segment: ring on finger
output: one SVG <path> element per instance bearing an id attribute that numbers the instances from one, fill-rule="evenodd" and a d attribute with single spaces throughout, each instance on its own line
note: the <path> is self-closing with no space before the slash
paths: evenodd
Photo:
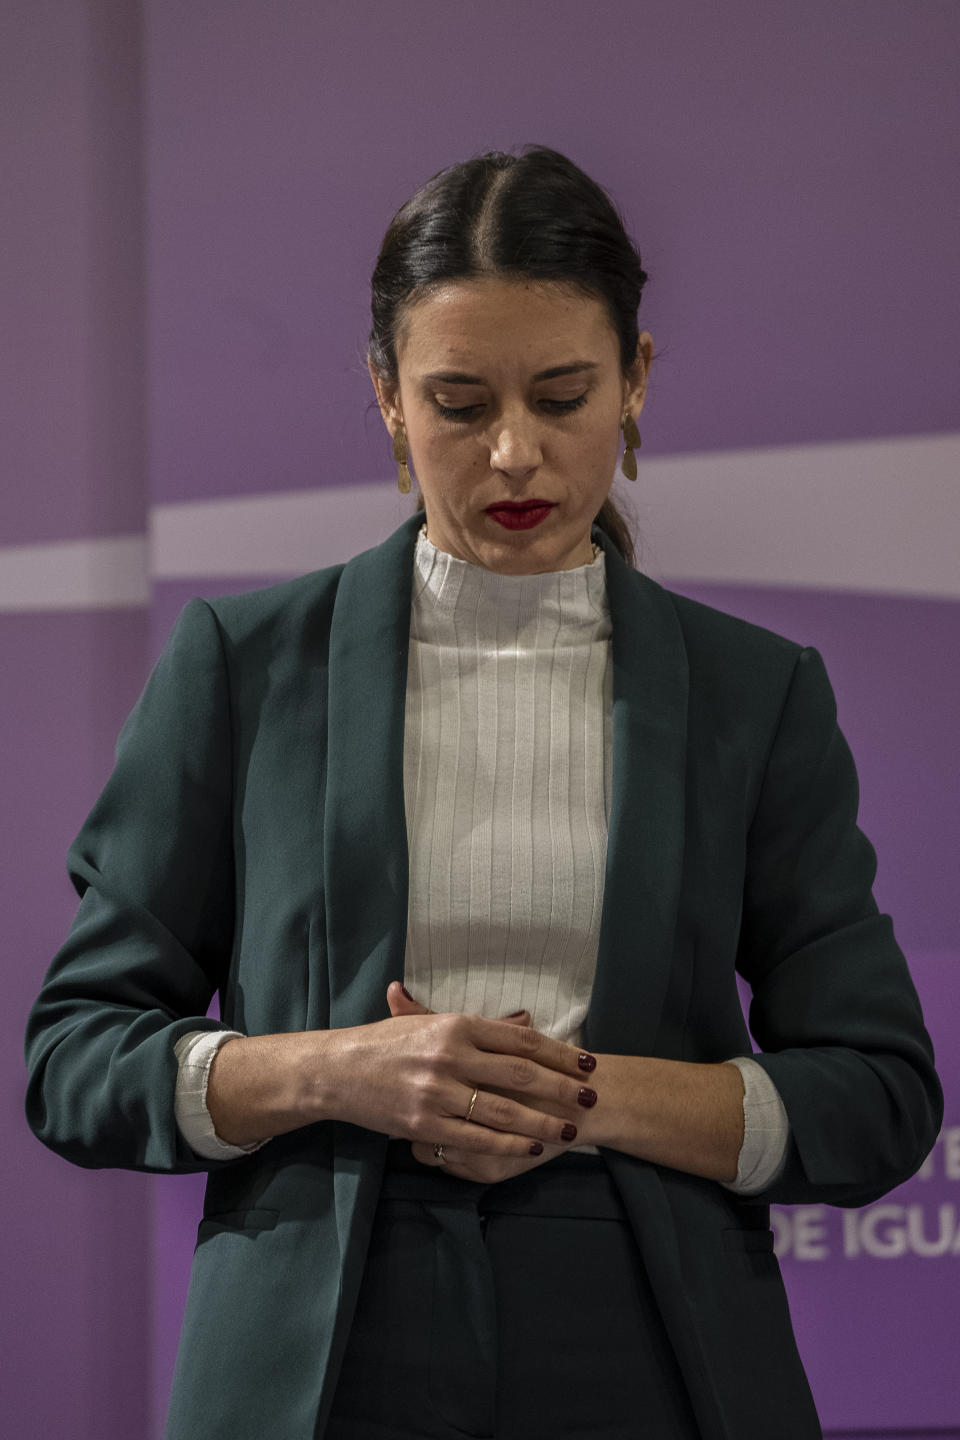
<path id="1" fill-rule="evenodd" d="M 464 1118 L 466 1121 L 470 1121 L 476 1104 L 479 1092 L 479 1088 L 475 1088 L 473 1091 L 469 1106 Z"/>
<path id="2" fill-rule="evenodd" d="M 444 1148 L 442 1142 L 437 1142 L 433 1148 L 433 1153 L 434 1157 L 442 1167 L 445 1163 Z"/>

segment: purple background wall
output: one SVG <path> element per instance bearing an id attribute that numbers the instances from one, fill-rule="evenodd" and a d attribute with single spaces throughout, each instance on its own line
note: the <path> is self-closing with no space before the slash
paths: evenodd
<path id="1" fill-rule="evenodd" d="M 644 458 L 958 431 L 957 301 L 960 13 L 953 0 L 768 0 L 669 0 L 530 3 L 319 5 L 249 0 L 7 0 L 0 15 L 0 140 L 6 194 L 0 301 L 0 699 L 7 764 L 0 773 L 7 950 L 3 973 L 3 1146 L 10 1174 L 2 1239 L 0 1333 L 5 1359 L 0 1428 L 19 1437 L 124 1438 L 159 1434 L 202 1182 L 74 1170 L 40 1148 L 22 1121 L 22 1030 L 27 1009 L 73 911 L 63 853 L 109 769 L 112 741 L 182 600 L 265 582 L 217 553 L 178 580 L 156 570 L 149 606 L 120 587 L 112 604 L 78 584 L 73 602 L 44 602 L 63 564 L 59 541 L 82 541 L 92 567 L 183 502 L 201 525 L 214 499 L 329 490 L 328 524 L 336 531 L 348 503 L 332 487 L 394 483 L 364 364 L 368 276 L 386 221 L 415 185 L 446 163 L 486 149 L 539 141 L 562 149 L 615 192 L 652 274 L 645 314 L 660 351 L 644 421 Z M 960 582 L 940 600 L 882 593 L 885 564 L 902 543 L 892 526 L 869 593 L 764 588 L 675 577 L 676 587 L 822 648 L 862 776 L 864 825 L 879 849 L 878 899 L 894 914 L 943 1056 L 949 1113 L 930 1171 L 888 1201 L 903 1210 L 864 1221 L 889 1255 L 845 1254 L 839 1212 L 780 1218 L 780 1245 L 802 1347 L 828 1428 L 960 1432 L 960 1397 L 952 1380 L 958 1255 L 894 1254 L 901 1222 L 930 1249 L 960 1212 L 952 1146 L 960 1121 L 950 1022 L 960 1003 L 957 883 Z M 39 544 L 30 583 L 3 580 Z M 923 476 L 904 475 L 905 506 Z"/>

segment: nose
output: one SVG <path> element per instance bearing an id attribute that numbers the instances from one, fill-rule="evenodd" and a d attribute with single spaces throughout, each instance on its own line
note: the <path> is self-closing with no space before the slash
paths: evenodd
<path id="1" fill-rule="evenodd" d="M 501 414 L 491 436 L 490 463 L 492 468 L 510 476 L 523 477 L 535 470 L 542 462 L 542 450 L 537 419 L 527 411 L 519 409 L 508 414 Z"/>

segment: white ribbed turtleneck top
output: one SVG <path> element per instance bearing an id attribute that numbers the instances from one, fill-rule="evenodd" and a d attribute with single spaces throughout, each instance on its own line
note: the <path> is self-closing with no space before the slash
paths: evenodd
<path id="1" fill-rule="evenodd" d="M 410 878 L 404 984 L 428 1008 L 497 1017 L 526 1007 L 536 1030 L 578 1044 L 591 993 L 598 949 L 611 785 L 612 741 L 612 666 L 603 551 L 587 566 L 542 574 L 507 577 L 436 550 L 422 529 L 416 546 L 406 701 L 404 776 Z"/>

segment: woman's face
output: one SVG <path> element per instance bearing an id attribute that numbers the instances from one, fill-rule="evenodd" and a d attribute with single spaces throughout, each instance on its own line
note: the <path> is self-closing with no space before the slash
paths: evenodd
<path id="1" fill-rule="evenodd" d="M 618 339 L 601 301 L 565 286 L 490 276 L 450 282 L 406 308 L 397 338 L 398 386 L 383 386 L 371 369 L 383 417 L 392 435 L 402 419 L 408 440 L 411 466 L 424 496 L 428 537 L 438 548 L 458 558 L 504 574 L 530 574 L 572 568 L 592 561 L 590 527 L 611 486 L 621 447 L 620 422 L 627 408 L 635 417 L 642 408 L 653 343 L 644 332 L 630 374 L 621 371 Z M 523 503 L 541 499 L 550 506 L 531 528 L 507 528 L 489 508 L 501 502 Z"/>

